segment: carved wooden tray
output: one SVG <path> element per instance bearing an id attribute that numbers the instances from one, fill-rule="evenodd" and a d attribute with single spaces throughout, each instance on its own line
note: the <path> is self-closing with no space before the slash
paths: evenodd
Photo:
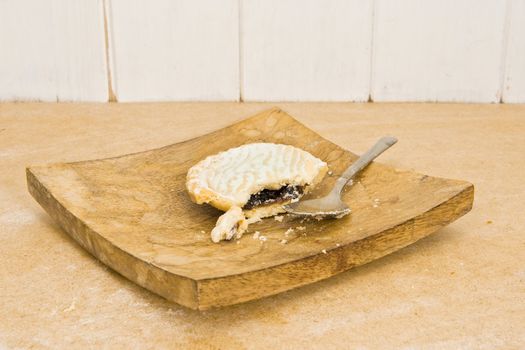
<path id="1" fill-rule="evenodd" d="M 185 178 L 187 169 L 208 155 L 247 143 L 263 141 L 290 144 L 301 148 L 326 161 L 333 173 L 308 197 L 315 197 L 327 191 L 340 173 L 357 157 L 323 138 L 279 109 L 272 109 L 228 127 L 200 137 L 158 149 L 106 159 L 27 168 L 28 190 L 41 205 L 78 243 L 102 262 L 132 281 L 168 299 L 193 309 L 205 309 L 238 303 L 271 295 L 323 279 L 378 258 L 404 247 L 448 224 L 468 212 L 472 207 L 474 188 L 469 182 L 431 177 L 374 163 L 364 170 L 345 194 L 344 199 L 353 210 L 351 215 L 339 220 L 302 222 L 286 216 L 282 223 L 270 218 L 250 227 L 252 233 L 247 233 L 237 242 L 212 243 L 209 234 L 220 212 L 210 206 L 192 204 L 185 190 Z M 251 237 L 255 229 L 268 238 L 266 242 Z M 298 226 L 307 227 L 286 237 L 285 230 Z"/>

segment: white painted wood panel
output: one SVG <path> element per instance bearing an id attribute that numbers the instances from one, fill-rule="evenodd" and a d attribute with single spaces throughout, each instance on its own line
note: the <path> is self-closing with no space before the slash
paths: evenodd
<path id="1" fill-rule="evenodd" d="M 105 60 L 102 6 L 101 0 L 50 0 L 42 1 L 20 0 L 0 0 L 0 101 L 11 100 L 19 101 L 30 100 L 53 101 L 107 101 L 107 77 Z"/>
<path id="2" fill-rule="evenodd" d="M 504 40 L 505 0 L 376 0 L 374 22 L 374 41 L 372 71 L 372 97 L 374 101 L 449 101 L 472 102 L 496 102 L 500 100 L 501 94 L 502 53 Z"/>
<path id="3" fill-rule="evenodd" d="M 241 90 L 244 101 L 278 101 L 282 100 L 323 101 L 367 101 L 369 94 L 371 29 L 372 9 L 371 0 L 241 0 Z"/>
<path id="4" fill-rule="evenodd" d="M 508 38 L 506 54 L 505 79 L 503 85 L 503 101 L 511 103 L 525 103 L 525 0 L 509 0 L 508 19 Z"/>
<path id="5" fill-rule="evenodd" d="M 239 100 L 238 0 L 110 0 L 109 8 L 110 50 L 112 73 L 115 93 L 118 101 L 169 100 Z"/>

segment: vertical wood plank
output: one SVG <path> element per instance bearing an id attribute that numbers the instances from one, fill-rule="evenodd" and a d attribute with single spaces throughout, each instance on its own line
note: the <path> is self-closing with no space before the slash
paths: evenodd
<path id="1" fill-rule="evenodd" d="M 242 92 L 245 101 L 278 101 L 282 100 L 325 101 L 367 101 L 369 93 L 372 0 L 242 0 L 241 30 Z"/>
<path id="2" fill-rule="evenodd" d="M 505 77 L 503 87 L 503 101 L 510 103 L 525 103 L 525 0 L 509 0 L 508 18 L 509 22 L 508 24 L 509 28 L 506 54 Z"/>
<path id="3" fill-rule="evenodd" d="M 374 42 L 372 70 L 372 97 L 374 101 L 448 101 L 471 102 L 498 102 L 501 97 L 501 61 L 504 37 L 505 0 L 431 0 L 427 1 L 413 0 L 376 0 L 374 32 Z"/>
<path id="4" fill-rule="evenodd" d="M 86 1 L 82 0 L 1 0 L 0 5 L 0 100 L 79 101 L 107 101 L 107 76 L 104 56 L 103 9 L 101 0 Z"/>
<path id="5" fill-rule="evenodd" d="M 110 0 L 109 9 L 110 49 L 114 89 L 118 101 L 177 100 L 239 100 L 238 0 L 158 0 L 153 2 L 145 0 Z"/>

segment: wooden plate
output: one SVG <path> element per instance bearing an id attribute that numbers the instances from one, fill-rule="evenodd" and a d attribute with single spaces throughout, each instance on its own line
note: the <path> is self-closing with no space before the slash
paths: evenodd
<path id="1" fill-rule="evenodd" d="M 347 189 L 344 199 L 354 211 L 344 219 L 305 222 L 287 217 L 281 223 L 270 218 L 250 227 L 251 231 L 237 242 L 212 243 L 209 234 L 220 212 L 210 206 L 192 204 L 185 190 L 185 178 L 188 168 L 208 155 L 250 142 L 269 142 L 290 144 L 301 148 L 326 161 L 333 172 L 311 196 L 317 196 L 327 191 L 341 172 L 357 157 L 323 138 L 279 109 L 272 109 L 231 126 L 194 139 L 150 151 L 113 158 L 27 168 L 28 190 L 45 210 L 83 247 L 105 264 L 134 282 L 168 299 L 193 309 L 205 309 L 238 303 L 271 295 L 323 279 L 391 253 L 414 242 L 467 213 L 472 207 L 474 188 L 469 182 L 431 177 L 374 163 L 364 170 L 353 186 Z M 251 237 L 255 229 L 268 239 L 264 242 Z M 284 235 L 289 228 L 296 228 L 292 234 Z"/>

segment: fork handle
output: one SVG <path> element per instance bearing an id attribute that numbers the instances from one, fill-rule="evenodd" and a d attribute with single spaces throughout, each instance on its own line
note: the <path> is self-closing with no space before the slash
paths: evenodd
<path id="1" fill-rule="evenodd" d="M 340 193 L 346 184 L 359 172 L 363 169 L 369 164 L 377 157 L 397 142 L 397 138 L 390 136 L 385 136 L 378 140 L 374 146 L 373 146 L 346 169 L 344 173 L 340 177 L 337 181 L 334 187 L 333 191 Z"/>

